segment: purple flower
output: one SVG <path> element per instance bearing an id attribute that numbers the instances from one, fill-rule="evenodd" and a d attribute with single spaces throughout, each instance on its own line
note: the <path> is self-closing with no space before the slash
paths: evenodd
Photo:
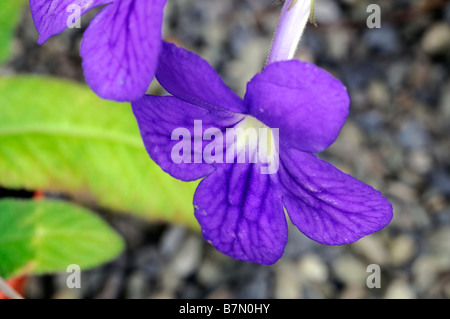
<path id="1" fill-rule="evenodd" d="M 144 143 L 151 158 L 165 171 L 177 179 L 188 181 L 203 178 L 194 194 L 195 215 L 201 227 L 204 238 L 220 251 L 236 259 L 263 264 L 273 264 L 282 256 L 288 237 L 288 228 L 284 208 L 293 224 L 308 237 L 322 244 L 339 245 L 351 243 L 386 226 L 392 218 L 392 205 L 378 191 L 316 157 L 313 153 L 321 152 L 335 141 L 349 112 L 349 96 L 343 84 L 328 73 L 313 64 L 292 60 L 271 63 L 248 83 L 244 100 L 230 90 L 211 66 L 197 55 L 169 43 L 163 44 L 156 76 L 161 85 L 173 96 L 146 96 L 132 104 Z M 250 128 L 270 128 L 279 132 L 279 145 L 258 139 L 250 142 L 240 135 L 231 143 L 221 141 L 215 144 L 215 151 L 207 150 L 209 144 L 205 142 L 205 136 L 229 134 L 228 128 L 242 128 L 244 133 Z M 190 133 L 192 146 L 191 153 L 182 155 L 187 160 L 177 163 L 173 160 L 173 150 L 180 142 L 173 133 L 182 127 Z M 221 154 L 215 162 L 204 156 L 202 161 L 195 160 L 200 153 L 214 155 L 225 153 L 231 147 L 236 147 L 235 160 L 240 153 L 248 151 L 247 162 L 223 161 Z M 262 150 L 271 161 L 279 161 L 276 174 L 264 174 L 261 169 L 268 161 L 250 161 L 257 150 Z M 200 130 L 194 125 L 196 121 L 203 123 Z M 277 137 L 272 133 L 271 140 Z"/>
<path id="2" fill-rule="evenodd" d="M 165 0 L 30 0 L 31 11 L 39 37 L 38 43 L 42 44 L 52 36 L 58 34 L 70 26 L 83 14 L 95 7 L 106 5 L 91 22 L 84 35 L 80 51 L 86 81 L 95 92 L 102 98 L 120 101 L 130 101 L 135 100 L 143 96 L 148 88 L 154 76 L 161 45 L 161 30 Z"/>

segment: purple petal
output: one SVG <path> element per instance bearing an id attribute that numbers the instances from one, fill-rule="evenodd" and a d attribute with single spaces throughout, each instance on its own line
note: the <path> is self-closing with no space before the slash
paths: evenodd
<path id="1" fill-rule="evenodd" d="M 322 151 L 334 142 L 344 124 L 349 111 L 349 99 L 347 91 L 341 82 L 333 77 L 327 72 L 312 64 L 295 60 L 270 64 L 259 74 L 254 77 L 248 84 L 245 100 L 249 109 L 249 114 L 257 118 L 269 127 L 280 129 L 280 139 L 283 143 L 300 150 L 314 153 Z"/>
<path id="2" fill-rule="evenodd" d="M 277 182 L 273 179 L 275 175 L 262 175 L 257 164 L 225 164 L 220 166 L 210 175 L 201 181 L 194 196 L 195 215 L 201 226 L 204 238 L 221 252 L 239 260 L 263 264 L 273 264 L 282 256 L 287 240 L 288 233 L 286 221 L 280 196 L 277 191 Z"/>
<path id="3" fill-rule="evenodd" d="M 245 113 L 245 107 L 241 98 L 228 88 L 219 75 L 207 62 L 199 56 L 195 54 L 168 42 L 163 43 L 156 76 L 161 85 L 170 93 L 175 96 L 190 103 L 209 109 L 224 109 L 238 113 Z"/>
<path id="4" fill-rule="evenodd" d="M 119 0 L 104 8 L 91 22 L 85 33 L 81 46 L 81 55 L 83 59 L 83 67 L 86 80 L 92 89 L 102 98 L 120 101 L 132 101 L 144 96 L 154 76 L 161 45 L 161 32 L 164 6 L 167 0 Z"/>
<path id="5" fill-rule="evenodd" d="M 333 245 L 349 244 L 365 236 L 380 230 L 390 222 L 393 216 L 392 206 L 386 198 L 378 191 L 351 176 L 340 171 L 330 164 L 311 154 L 298 151 L 293 149 L 289 150 L 283 149 L 279 174 L 281 188 L 283 196 L 283 203 L 292 221 L 305 235 L 322 244 Z"/>
<path id="6" fill-rule="evenodd" d="M 30 0 L 30 4 L 31 12 L 36 28 L 39 33 L 38 43 L 42 44 L 52 36 L 60 33 L 67 28 L 74 22 L 72 18 L 77 14 L 79 9 L 80 17 L 93 8 L 102 5 L 112 2 L 114 0 L 93 0 L 89 1 L 83 0 Z"/>
<path id="7" fill-rule="evenodd" d="M 214 166 L 203 156 L 205 145 L 210 144 L 214 139 L 202 141 L 206 129 L 214 129 L 218 132 L 222 132 L 227 127 L 232 126 L 241 120 L 241 118 L 229 112 L 211 112 L 205 109 L 188 103 L 173 97 L 164 97 L 148 95 L 132 103 L 132 107 L 147 151 L 152 159 L 165 171 L 176 178 L 185 181 L 197 180 L 209 174 L 214 170 Z M 178 132 L 184 132 L 186 139 L 185 147 L 181 149 L 176 147 L 184 144 L 183 138 Z M 194 126 L 195 121 L 201 121 L 201 126 Z M 225 137 L 221 146 L 225 148 Z M 223 148 L 217 151 L 224 153 Z M 172 153 L 176 148 L 177 152 Z"/>

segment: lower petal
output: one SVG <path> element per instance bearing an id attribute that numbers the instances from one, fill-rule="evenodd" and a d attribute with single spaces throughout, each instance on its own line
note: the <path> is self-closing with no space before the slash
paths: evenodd
<path id="1" fill-rule="evenodd" d="M 201 181 L 194 196 L 195 215 L 201 226 L 204 238 L 221 252 L 239 260 L 263 264 L 273 264 L 282 256 L 287 240 L 288 230 L 281 199 L 277 192 L 277 182 L 273 179 L 273 175 L 262 175 L 258 164 L 225 164 L 220 166 L 210 175 Z"/>
<path id="2" fill-rule="evenodd" d="M 283 149 L 279 174 L 283 203 L 293 223 L 303 234 L 320 243 L 330 245 L 339 245 L 351 243 L 365 236 L 380 230 L 390 222 L 393 216 L 392 205 L 381 193 L 370 186 L 340 171 L 330 164 L 311 154 L 291 149 Z"/>
<path id="3" fill-rule="evenodd" d="M 100 97 L 118 101 L 133 101 L 143 96 L 146 92 L 155 74 L 161 45 L 161 32 L 164 6 L 167 0 L 119 0 L 106 7 L 93 19 L 85 32 L 81 47 L 81 55 L 83 59 L 83 67 L 86 80 L 89 85 Z"/>

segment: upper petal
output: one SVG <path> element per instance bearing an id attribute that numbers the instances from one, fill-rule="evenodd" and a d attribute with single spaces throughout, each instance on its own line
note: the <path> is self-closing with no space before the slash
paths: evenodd
<path id="1" fill-rule="evenodd" d="M 48 40 L 52 36 L 58 34 L 70 26 L 74 22 L 72 18 L 77 19 L 76 15 L 78 14 L 82 15 L 93 8 L 102 5 L 112 2 L 114 0 L 30 0 L 30 4 L 31 12 L 36 28 L 39 33 L 38 43 L 41 44 Z"/>
<path id="2" fill-rule="evenodd" d="M 164 97 L 148 95 L 132 103 L 132 108 L 137 121 L 144 144 L 151 158 L 165 171 L 174 177 L 184 181 L 196 180 L 210 174 L 214 169 L 213 165 L 207 163 L 203 155 L 204 147 L 212 140 L 204 140 L 205 130 L 210 129 L 222 133 L 226 127 L 231 127 L 242 118 L 229 112 L 211 112 L 203 108 L 188 103 L 173 97 Z M 176 145 L 183 141 L 182 137 L 186 137 L 186 147 L 182 148 L 182 161 L 178 160 L 180 151 Z M 176 160 L 173 154 L 174 150 L 178 151 Z M 187 136 L 179 136 L 182 132 Z M 225 153 L 222 148 L 220 152 Z"/>
<path id="3" fill-rule="evenodd" d="M 312 154 L 293 150 L 283 149 L 279 174 L 283 203 L 292 221 L 305 235 L 322 244 L 337 245 L 352 243 L 362 237 L 380 230 L 390 222 L 393 216 L 392 205 L 381 193 L 370 186 L 340 171 L 330 164 L 318 158 Z"/>
<path id="4" fill-rule="evenodd" d="M 281 142 L 302 151 L 313 152 L 321 152 L 334 142 L 344 124 L 349 111 L 349 97 L 346 89 L 341 82 L 322 69 L 312 64 L 295 60 L 272 63 L 266 67 L 261 73 L 256 75 L 248 84 L 245 99 L 250 115 L 254 116 L 268 126 L 274 128 L 279 128 Z"/>
<path id="5" fill-rule="evenodd" d="M 287 240 L 288 230 L 281 199 L 278 195 L 274 175 L 262 175 L 257 164 L 243 164 L 222 164 L 210 175 L 201 181 L 194 196 L 195 215 L 200 224 L 204 238 L 221 252 L 239 260 L 263 264 L 273 264 L 282 256 Z"/>
<path id="6" fill-rule="evenodd" d="M 175 96 L 190 103 L 209 109 L 223 109 L 238 113 L 245 113 L 245 107 L 242 99 L 231 90 L 223 81 L 218 73 L 203 59 L 199 56 L 189 51 L 168 42 L 163 42 L 159 63 L 156 76 L 161 85 L 170 93 Z"/>
<path id="7" fill-rule="evenodd" d="M 136 100 L 145 94 L 155 74 L 161 43 L 161 32 L 164 7 L 167 0 L 119 0 L 104 8 L 91 22 L 85 33 L 81 46 L 81 53 L 85 78 L 90 87 L 102 98 L 120 101 L 131 101 Z"/>

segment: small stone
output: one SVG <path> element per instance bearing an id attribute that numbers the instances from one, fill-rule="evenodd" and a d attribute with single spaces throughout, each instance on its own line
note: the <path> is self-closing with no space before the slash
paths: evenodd
<path id="1" fill-rule="evenodd" d="M 448 22 L 446 23 L 450 23 L 450 3 L 449 3 L 445 6 L 444 10 L 444 14 L 445 20 Z"/>
<path id="2" fill-rule="evenodd" d="M 435 256 L 430 255 L 426 255 L 418 258 L 414 263 L 412 269 L 412 273 L 414 285 L 416 286 L 419 291 L 424 292 L 430 289 L 435 283 L 438 276 L 439 266 Z"/>
<path id="3" fill-rule="evenodd" d="M 52 299 L 78 299 L 82 298 L 82 293 L 84 292 L 84 288 L 86 288 L 86 285 L 85 287 L 81 281 L 81 285 L 80 289 L 76 288 L 70 288 L 67 286 L 67 282 L 68 276 L 70 273 L 58 273 L 60 274 L 55 274 L 54 280 L 54 284 L 56 288 L 54 295 L 53 293 Z M 82 272 L 81 277 L 82 279 L 83 274 Z"/>
<path id="4" fill-rule="evenodd" d="M 310 254 L 305 255 L 298 261 L 297 266 L 298 273 L 302 278 L 312 282 L 323 283 L 328 279 L 328 268 L 320 258 L 316 255 Z"/>
<path id="5" fill-rule="evenodd" d="M 439 254 L 444 254 L 450 256 L 449 251 L 450 253 L 450 226 L 446 226 L 436 230 L 432 233 L 430 235 L 427 239 L 427 242 L 429 246 L 433 249 L 433 251 Z"/>
<path id="6" fill-rule="evenodd" d="M 417 189 L 423 184 L 423 176 L 412 170 L 410 166 L 411 166 L 409 159 L 410 155 L 403 153 L 403 157 L 402 161 L 403 166 L 402 167 L 398 169 L 398 177 L 397 179 L 402 181 L 403 183 L 408 185 L 410 187 Z M 407 164 L 409 165 L 404 165 Z"/>
<path id="7" fill-rule="evenodd" d="M 429 137 L 427 132 L 422 124 L 416 121 L 412 120 L 408 120 L 403 122 L 397 135 L 397 139 L 401 146 L 407 149 L 418 149 L 423 148 L 427 146 L 429 141 Z"/>
<path id="8" fill-rule="evenodd" d="M 119 271 L 115 271 L 112 273 L 106 278 L 104 286 L 101 289 L 96 296 L 96 298 L 101 299 L 118 299 L 121 293 L 122 285 L 125 279 L 125 274 L 123 273 L 123 269 Z"/>
<path id="9" fill-rule="evenodd" d="M 413 202 L 417 197 L 416 190 L 412 188 L 408 185 L 404 183 L 398 182 L 391 182 L 389 186 L 388 185 L 388 190 L 387 192 L 392 196 L 402 200 L 406 202 Z"/>
<path id="10" fill-rule="evenodd" d="M 361 287 L 357 287 L 351 286 L 353 287 L 346 287 L 341 293 L 339 297 L 341 299 L 363 299 L 367 298 L 367 287 L 365 288 Z"/>
<path id="11" fill-rule="evenodd" d="M 437 192 L 431 192 L 426 194 L 424 199 L 426 203 L 425 204 L 427 211 L 428 211 L 433 214 L 434 213 L 438 213 L 444 210 L 448 205 L 445 196 Z"/>
<path id="12" fill-rule="evenodd" d="M 211 258 L 206 258 L 201 264 L 197 274 L 199 282 L 208 287 L 208 286 L 212 286 L 220 281 L 221 277 L 221 269 L 218 264 L 218 263 L 213 260 L 209 259 Z"/>
<path id="13" fill-rule="evenodd" d="M 272 287 L 270 282 L 271 273 L 269 268 L 258 266 L 260 265 L 250 265 L 250 269 L 251 273 L 252 273 L 239 290 L 236 297 L 239 299 L 266 299 L 270 297 Z"/>
<path id="14" fill-rule="evenodd" d="M 302 35 L 301 42 L 299 46 L 301 48 L 308 48 L 311 54 L 315 57 L 320 56 L 321 52 L 325 52 L 326 48 L 326 43 L 325 39 L 320 36 L 318 36 L 317 31 L 315 28 L 306 28 L 304 34 Z"/>
<path id="15" fill-rule="evenodd" d="M 352 244 L 352 248 L 358 253 L 362 255 L 367 259 L 369 263 L 374 263 L 380 265 L 387 265 L 389 258 L 387 248 L 384 244 L 380 237 L 377 237 L 375 233 L 373 235 L 365 237 Z"/>
<path id="16" fill-rule="evenodd" d="M 165 268 L 160 274 L 158 278 L 158 287 L 161 287 L 161 292 L 167 293 L 170 294 L 175 294 L 177 290 L 181 285 L 182 281 L 179 276 L 175 275 L 169 268 Z"/>
<path id="17" fill-rule="evenodd" d="M 422 59 L 424 60 L 415 61 L 411 64 L 407 82 L 413 88 L 419 91 L 423 91 L 423 89 L 433 81 L 432 76 L 433 72 L 432 69 L 433 65 L 426 59 Z"/>
<path id="18" fill-rule="evenodd" d="M 364 35 L 364 38 L 367 43 L 368 47 L 378 52 L 385 54 L 393 54 L 397 52 L 399 48 L 399 43 L 400 43 L 396 28 L 393 27 L 386 24 L 381 28 L 367 29 Z"/>
<path id="19" fill-rule="evenodd" d="M 234 297 L 232 293 L 228 288 L 221 286 L 216 289 L 210 292 L 206 297 L 206 299 L 233 299 L 233 297 Z"/>
<path id="20" fill-rule="evenodd" d="M 450 299 L 450 281 L 448 281 L 444 284 L 443 291 L 443 298 L 448 299 Z"/>
<path id="21" fill-rule="evenodd" d="M 227 72 L 227 76 L 231 78 L 229 85 L 235 90 L 238 95 L 244 96 L 246 88 L 247 82 L 253 78 L 255 74 L 259 72 L 265 64 L 267 57 L 266 55 L 261 54 L 261 52 L 266 52 L 267 48 L 270 48 L 270 42 L 268 39 L 259 37 L 253 37 L 247 40 L 242 44 L 242 48 L 239 50 L 238 59 L 237 59 L 229 63 Z"/>
<path id="22" fill-rule="evenodd" d="M 393 240 L 391 244 L 390 251 L 390 258 L 393 265 L 399 266 L 403 265 L 409 261 L 413 258 L 417 251 L 417 246 L 414 240 L 411 236 L 407 235 L 401 235 Z"/>
<path id="23" fill-rule="evenodd" d="M 333 155 L 335 155 L 339 158 L 347 159 L 351 159 L 358 154 L 360 150 L 364 140 L 364 135 L 360 128 L 355 123 L 351 121 L 347 121 L 347 122 L 342 129 L 337 139 L 326 151 L 329 152 Z"/>
<path id="24" fill-rule="evenodd" d="M 283 258 L 297 258 L 309 250 L 316 246 L 320 245 L 310 239 L 302 233 L 289 221 L 289 239 L 286 246 L 283 256 Z"/>
<path id="25" fill-rule="evenodd" d="M 162 257 L 165 258 L 170 258 L 179 248 L 179 247 L 184 240 L 187 232 L 186 228 L 179 226 L 174 226 L 165 231 L 161 238 L 160 243 L 159 249 Z"/>
<path id="26" fill-rule="evenodd" d="M 173 258 L 169 263 L 168 267 L 173 273 L 181 278 L 184 278 L 194 273 L 197 269 L 201 261 L 202 253 L 202 242 L 198 236 L 194 235 L 191 235 L 186 238 Z"/>
<path id="27" fill-rule="evenodd" d="M 438 22 L 440 23 L 435 23 L 432 27 L 427 30 L 424 35 L 421 42 L 422 49 L 427 53 L 431 55 L 442 54 L 447 53 L 450 49 L 450 27 L 448 23 L 444 22 Z"/>
<path id="28" fill-rule="evenodd" d="M 316 21 L 320 24 L 330 24 L 335 23 L 341 20 L 342 13 L 338 5 L 335 1 L 327 0 L 323 0 L 319 1 L 316 1 L 314 11 L 315 9 L 315 17 Z"/>
<path id="29" fill-rule="evenodd" d="M 332 58 L 339 61 L 344 59 L 348 57 L 351 43 L 351 34 L 346 30 L 340 28 L 336 28 L 333 32 L 326 33 L 327 47 L 328 45 L 328 52 Z"/>
<path id="30" fill-rule="evenodd" d="M 203 297 L 204 296 L 204 292 L 203 292 L 201 287 L 195 282 L 184 282 L 182 288 L 178 290 L 177 295 L 179 299 L 198 299 Z"/>
<path id="31" fill-rule="evenodd" d="M 40 281 L 40 276 L 29 276 L 25 285 L 24 290 L 23 296 L 26 298 L 31 299 L 40 299 L 44 298 L 43 295 L 43 286 Z"/>
<path id="32" fill-rule="evenodd" d="M 217 22 L 218 21 L 212 21 L 210 22 L 207 28 L 204 28 L 205 36 L 206 39 L 208 39 L 209 45 L 211 47 L 217 47 L 224 41 L 226 37 L 226 33 L 224 29 L 222 24 Z"/>
<path id="33" fill-rule="evenodd" d="M 385 106 L 389 104 L 391 99 L 391 95 L 388 88 L 385 83 L 384 83 L 380 81 L 373 81 L 369 83 L 368 94 L 369 99 L 374 105 L 379 106 Z"/>
<path id="34" fill-rule="evenodd" d="M 445 170 L 439 169 L 437 169 L 433 171 L 431 181 L 433 185 L 434 186 L 442 193 L 446 195 L 450 195 L 450 174 L 448 174 Z"/>
<path id="35" fill-rule="evenodd" d="M 367 265 L 362 262 L 351 255 L 347 254 L 338 258 L 333 264 L 333 268 L 337 276 L 345 285 L 350 286 L 357 286 L 362 287 L 366 285 L 367 275 L 368 277 L 367 269 Z"/>
<path id="36" fill-rule="evenodd" d="M 160 291 L 151 295 L 150 299 L 176 299 L 176 298 L 175 294 L 170 292 L 164 291 Z"/>
<path id="37" fill-rule="evenodd" d="M 51 298 L 54 299 L 60 299 L 65 300 L 70 299 L 77 300 L 81 298 L 80 293 L 76 290 L 78 289 L 61 288 L 63 289 L 58 289 L 55 293 Z"/>
<path id="38" fill-rule="evenodd" d="M 140 271 L 136 271 L 131 274 L 127 279 L 126 294 L 126 299 L 138 299 L 149 298 L 150 294 L 150 289 L 147 277 L 144 273 Z"/>
<path id="39" fill-rule="evenodd" d="M 447 123 L 447 127 L 450 126 L 450 83 L 449 83 L 441 89 L 441 93 L 439 105 L 440 113 L 443 114 L 444 120 Z"/>
<path id="40" fill-rule="evenodd" d="M 416 299 L 417 297 L 411 286 L 410 286 L 406 280 L 401 279 L 397 279 L 389 285 L 384 296 L 385 299 Z"/>
<path id="41" fill-rule="evenodd" d="M 157 277 L 160 271 L 165 265 L 164 261 L 161 257 L 157 249 L 154 245 L 143 245 L 141 248 L 136 250 L 135 258 L 133 262 L 135 267 L 145 272 L 145 273 L 149 278 L 153 278 Z"/>
<path id="42" fill-rule="evenodd" d="M 314 54 L 313 53 L 308 47 L 300 46 L 296 52 L 294 58 L 295 59 L 302 61 L 307 62 L 314 64 L 316 63 Z"/>
<path id="43" fill-rule="evenodd" d="M 394 210 L 394 217 L 392 221 L 389 226 L 393 226 L 402 229 L 406 231 L 413 231 L 419 229 L 424 229 L 430 225 L 430 219 L 427 213 L 423 207 L 417 201 L 405 202 L 400 200 L 396 200 L 394 197 L 390 196 L 391 203 L 393 204 Z"/>
<path id="44" fill-rule="evenodd" d="M 433 160 L 429 152 L 426 151 L 422 149 L 420 150 L 415 150 L 411 152 L 407 158 L 409 166 L 411 169 L 420 174 L 427 174 L 432 168 L 433 164 Z"/>
<path id="45" fill-rule="evenodd" d="M 274 299 L 298 299 L 302 298 L 302 291 L 299 279 L 299 272 L 296 268 L 292 263 L 285 262 L 283 263 L 278 263 L 275 274 L 275 284 Z"/>
<path id="46" fill-rule="evenodd" d="M 410 63 L 405 62 L 406 61 L 400 61 L 393 63 L 386 71 L 386 76 L 388 85 L 394 90 L 398 90 L 403 89 L 404 82 L 406 81 L 408 73 L 410 72 Z"/>

